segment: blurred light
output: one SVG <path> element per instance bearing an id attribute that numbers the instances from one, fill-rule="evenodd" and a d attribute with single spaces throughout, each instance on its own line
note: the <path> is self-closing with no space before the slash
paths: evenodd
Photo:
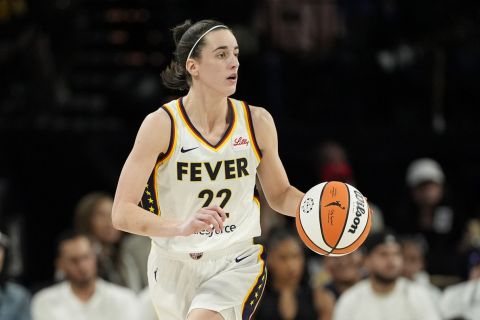
<path id="1" fill-rule="evenodd" d="M 124 44 L 128 41 L 129 37 L 129 36 L 128 32 L 121 30 L 115 30 L 110 33 L 110 42 L 115 45 L 120 45 Z"/>
<path id="2" fill-rule="evenodd" d="M 55 4 L 57 8 L 61 10 L 65 10 L 69 8 L 71 4 L 71 0 L 57 0 Z"/>
<path id="3" fill-rule="evenodd" d="M 154 66 L 158 66 L 158 67 L 162 66 L 165 62 L 165 56 L 163 53 L 159 52 L 152 52 L 149 57 L 149 61 L 150 65 Z"/>

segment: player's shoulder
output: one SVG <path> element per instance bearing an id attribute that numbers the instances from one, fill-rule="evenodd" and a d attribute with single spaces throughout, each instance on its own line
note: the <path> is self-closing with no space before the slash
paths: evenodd
<path id="1" fill-rule="evenodd" d="M 273 122 L 273 118 L 269 112 L 263 107 L 251 105 L 249 105 L 250 112 L 252 116 L 252 119 L 254 123 L 269 123 Z"/>
<path id="2" fill-rule="evenodd" d="M 170 111 L 169 111 L 163 106 L 156 110 L 146 115 L 144 122 L 149 124 L 153 124 L 154 126 L 163 125 L 170 125 L 171 123 L 171 116 Z"/>

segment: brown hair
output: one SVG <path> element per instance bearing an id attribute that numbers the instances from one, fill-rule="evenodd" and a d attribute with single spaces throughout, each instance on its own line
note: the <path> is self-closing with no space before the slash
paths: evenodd
<path id="1" fill-rule="evenodd" d="M 77 204 L 76 209 L 75 207 L 74 222 L 76 231 L 89 235 L 93 234 L 92 233 L 92 227 L 91 220 L 92 222 L 92 217 L 98 204 L 105 199 L 111 199 L 111 197 L 108 193 L 102 192 L 91 192 L 82 197 Z"/>
<path id="2" fill-rule="evenodd" d="M 175 46 L 174 57 L 171 61 L 170 65 L 160 74 L 164 85 L 168 88 L 176 90 L 188 90 L 192 83 L 191 76 L 186 69 L 186 62 L 190 51 L 199 38 L 208 30 L 213 27 L 219 25 L 224 25 L 223 23 L 213 20 L 202 20 L 192 24 L 191 20 L 186 20 L 184 23 L 176 26 L 172 29 Z M 203 38 L 197 44 L 191 54 L 191 58 L 196 58 L 200 56 L 201 50 L 205 43 Z M 230 30 L 227 26 L 226 29 Z"/>

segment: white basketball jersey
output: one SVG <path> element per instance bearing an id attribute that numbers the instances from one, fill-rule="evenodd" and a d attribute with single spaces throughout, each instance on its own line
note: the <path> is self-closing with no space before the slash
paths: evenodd
<path id="1" fill-rule="evenodd" d="M 172 125 L 170 144 L 166 154 L 160 156 L 147 185 L 141 204 L 143 208 L 168 219 L 184 221 L 201 208 L 216 204 L 224 208 L 228 215 L 221 232 L 205 230 L 186 237 L 152 237 L 153 241 L 162 248 L 178 252 L 196 253 L 225 248 L 234 243 L 251 239 L 261 234 L 259 202 L 255 193 L 256 170 L 261 158 L 261 154 L 255 139 L 249 106 L 244 102 L 229 98 L 228 103 L 231 119 L 229 127 L 220 141 L 215 146 L 203 138 L 190 121 L 180 98 L 162 106 L 171 117 Z"/>

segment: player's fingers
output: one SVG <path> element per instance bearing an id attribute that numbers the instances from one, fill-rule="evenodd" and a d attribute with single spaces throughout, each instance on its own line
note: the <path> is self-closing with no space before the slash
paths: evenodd
<path id="1" fill-rule="evenodd" d="M 215 218 L 212 213 L 204 212 L 199 217 L 200 220 L 208 224 L 210 229 L 214 229 L 219 232 L 221 231 L 220 228 L 219 222 Z"/>
<path id="2" fill-rule="evenodd" d="M 203 208 L 202 211 L 203 212 L 210 215 L 216 220 L 219 225 L 220 228 L 223 229 L 223 221 L 224 221 L 216 210 L 214 210 Z"/>
<path id="3" fill-rule="evenodd" d="M 210 210 L 214 211 L 221 217 L 222 221 L 225 221 L 227 217 L 227 214 L 224 209 L 217 205 L 213 205 L 213 206 L 206 207 L 203 209 Z"/>
<path id="4" fill-rule="evenodd" d="M 222 219 L 222 221 L 225 221 L 227 217 L 227 214 L 224 209 L 217 205 L 216 204 L 213 208 L 213 210 L 214 210 L 219 214 Z"/>
<path id="5" fill-rule="evenodd" d="M 198 219 L 195 223 L 194 230 L 195 228 L 195 232 L 199 232 L 205 230 L 211 230 L 211 225 L 203 221 L 199 220 Z"/>

